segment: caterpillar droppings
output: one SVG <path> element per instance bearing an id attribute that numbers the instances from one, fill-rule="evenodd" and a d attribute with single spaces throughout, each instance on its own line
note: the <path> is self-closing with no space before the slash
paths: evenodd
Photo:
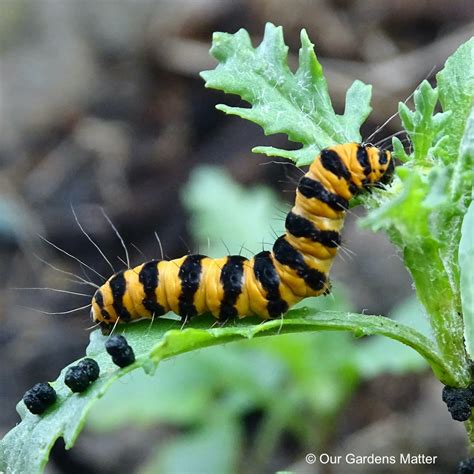
<path id="1" fill-rule="evenodd" d="M 108 338 L 105 344 L 106 351 L 112 356 L 112 361 L 117 365 L 122 368 L 132 364 L 135 362 L 135 357 L 134 352 L 132 348 L 128 343 L 124 336 L 120 335 L 115 335 Z"/>
<path id="2" fill-rule="evenodd" d="M 64 380 L 66 386 L 70 388 L 73 393 L 80 393 L 87 389 L 91 383 L 98 379 L 100 372 L 99 366 L 95 360 L 90 358 L 85 358 L 76 365 L 70 367 L 66 372 Z"/>
<path id="3" fill-rule="evenodd" d="M 27 408 L 32 414 L 39 415 L 45 412 L 51 405 L 55 403 L 57 396 L 56 391 L 46 382 L 36 384 L 24 394 L 23 399 L 24 404 Z"/>
<path id="4" fill-rule="evenodd" d="M 262 251 L 249 259 L 235 255 L 214 259 L 198 254 L 190 254 L 174 260 L 152 260 L 114 274 L 95 293 L 92 300 L 91 318 L 106 330 L 118 322 L 125 323 L 139 319 L 157 317 L 172 311 L 186 320 L 208 312 L 221 321 L 253 315 L 266 319 L 279 317 L 295 304 L 304 298 L 328 293 L 330 289 L 328 274 L 341 241 L 340 234 L 350 199 L 364 190 L 388 183 L 395 167 L 391 153 L 370 145 L 348 143 L 323 149 L 310 165 L 309 170 L 300 180 L 296 192 L 295 204 L 286 217 L 284 234 L 277 238 L 271 251 Z"/>

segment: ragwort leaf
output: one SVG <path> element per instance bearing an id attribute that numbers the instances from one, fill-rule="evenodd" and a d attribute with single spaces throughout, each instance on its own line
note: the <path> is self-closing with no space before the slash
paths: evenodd
<path id="1" fill-rule="evenodd" d="M 51 448 L 59 437 L 63 437 L 67 450 L 73 446 L 84 424 L 92 405 L 103 396 L 111 385 L 124 375 L 140 367 L 152 374 L 160 361 L 192 350 L 242 339 L 279 334 L 327 330 L 340 331 L 351 331 L 358 336 L 381 334 L 399 341 L 417 350 L 429 363 L 439 379 L 449 384 L 454 381 L 449 364 L 445 363 L 429 339 L 415 330 L 385 318 L 335 311 L 319 311 L 306 308 L 288 311 L 284 320 L 273 320 L 263 323 L 258 320 L 254 324 L 247 319 L 222 328 L 211 328 L 214 318 L 197 318 L 193 328 L 180 329 L 181 325 L 179 321 L 161 318 L 155 321 L 153 325 L 145 321 L 127 325 L 121 329 L 136 353 L 136 362 L 123 370 L 114 366 L 104 347 L 105 337 L 98 331 L 93 331 L 87 354 L 98 362 L 102 376 L 83 393 L 74 394 L 64 385 L 65 368 L 52 384 L 58 395 L 56 403 L 40 416 L 29 413 L 21 401 L 17 408 L 23 420 L 0 441 L 0 470 L 10 473 L 23 472 L 33 474 L 42 472 L 48 459 Z"/>
<path id="2" fill-rule="evenodd" d="M 439 92 L 439 99 L 444 111 L 452 111 L 452 115 L 447 123 L 446 134 L 450 136 L 447 145 L 447 150 L 453 161 L 457 156 L 466 122 L 469 115 L 474 104 L 474 36 L 458 48 L 447 60 L 444 69 L 437 74 L 437 81 Z"/>
<path id="3" fill-rule="evenodd" d="M 322 148 L 336 144 L 361 141 L 360 127 L 370 112 L 371 87 L 356 80 L 347 92 L 345 111 L 342 116 L 335 113 L 329 96 L 327 83 L 324 77 L 322 67 L 314 53 L 313 46 L 305 30 L 301 31 L 301 47 L 299 53 L 299 67 L 294 74 L 287 64 L 288 48 L 284 42 L 282 28 L 267 22 L 263 42 L 254 49 L 247 31 L 243 29 L 234 34 L 222 33 L 214 33 L 211 54 L 220 62 L 214 70 L 205 71 L 200 74 L 206 80 L 206 87 L 222 90 L 228 93 L 239 95 L 242 99 L 251 104 L 250 108 L 234 107 L 221 104 L 216 107 L 228 114 L 236 115 L 259 124 L 267 135 L 285 133 L 291 141 L 303 144 L 299 150 L 284 150 L 272 147 L 254 147 L 253 152 L 292 159 L 298 165 L 309 164 Z"/>

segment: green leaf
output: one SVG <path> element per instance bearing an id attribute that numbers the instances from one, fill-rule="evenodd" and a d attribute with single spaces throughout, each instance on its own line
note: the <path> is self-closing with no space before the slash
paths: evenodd
<path id="1" fill-rule="evenodd" d="M 214 319 L 204 317 L 197 319 L 193 328 L 179 329 L 181 323 L 173 320 L 159 319 L 152 325 L 145 321 L 125 326 L 121 329 L 136 353 L 136 362 L 127 368 L 117 369 L 104 349 L 105 338 L 97 330 L 91 334 L 91 343 L 88 348 L 87 355 L 95 358 L 101 369 L 101 377 L 83 394 L 72 394 L 63 383 L 66 367 L 52 384 L 58 395 L 58 400 L 47 412 L 40 416 L 33 415 L 27 411 L 22 401 L 17 407 L 23 421 L 4 437 L 0 445 L 0 469 L 10 472 L 27 472 L 31 474 L 41 472 L 45 465 L 55 440 L 62 436 L 68 449 L 72 447 L 84 424 L 86 417 L 92 406 L 114 382 L 132 370 L 142 367 L 146 372 L 153 373 L 160 360 L 196 349 L 242 339 L 288 333 L 328 330 L 337 331 L 351 331 L 357 336 L 380 334 L 397 340 L 413 348 L 423 355 L 443 383 L 450 384 L 454 381 L 450 366 L 439 355 L 428 338 L 410 328 L 385 318 L 349 313 L 323 311 L 319 312 L 304 308 L 290 311 L 285 319 L 252 324 L 252 320 L 247 319 L 223 328 L 210 328 Z"/>
<path id="2" fill-rule="evenodd" d="M 426 178 L 423 174 L 416 169 L 398 168 L 396 173 L 400 179 L 399 188 L 396 196 L 386 202 L 384 206 L 378 208 L 371 211 L 366 218 L 362 220 L 362 224 L 376 232 L 382 229 L 386 230 L 394 243 L 403 249 L 408 245 L 418 246 L 423 239 L 429 239 L 431 236 L 429 224 L 429 210 L 424 207 L 423 203 L 429 190 Z"/>
<path id="3" fill-rule="evenodd" d="M 461 134 L 473 102 L 474 84 L 472 78 L 474 66 L 473 58 L 474 44 L 472 40 L 460 48 L 446 63 L 445 68 L 438 75 L 438 88 L 432 88 L 425 80 L 414 94 L 415 110 L 411 112 L 405 104 L 400 104 L 399 110 L 402 121 L 411 139 L 413 152 L 407 155 L 398 139 L 393 140 L 395 154 L 405 162 L 405 167 L 396 170 L 399 178 L 386 195 L 385 203 L 371 212 L 364 223 L 374 230 L 385 229 L 392 242 L 400 248 L 403 253 L 405 263 L 412 275 L 419 299 L 427 309 L 438 346 L 444 357 L 456 367 L 457 386 L 464 386 L 469 383 L 470 375 L 463 339 L 465 329 L 461 316 L 460 274 L 457 255 L 463 217 L 472 198 L 473 178 L 473 161 L 471 156 L 458 149 Z M 434 114 L 438 96 L 443 106 L 443 112 Z"/>
<path id="4" fill-rule="evenodd" d="M 433 115 L 438 99 L 438 93 L 437 89 L 433 89 L 429 83 L 425 79 L 415 91 L 414 96 L 415 110 L 411 111 L 405 103 L 399 102 L 399 114 L 405 129 L 410 137 L 413 148 L 413 153 L 410 158 L 416 163 L 421 165 L 429 163 L 443 155 L 443 145 L 446 145 L 446 137 L 442 137 L 451 116 L 451 111 L 440 113 Z M 405 153 L 401 151 L 399 139 L 393 139 L 396 156 L 401 158 L 403 162 L 409 160 Z"/>
<path id="5" fill-rule="evenodd" d="M 446 62 L 444 69 L 437 74 L 437 80 L 439 92 L 439 98 L 444 111 L 451 111 L 452 114 L 446 126 L 445 134 L 449 135 L 449 140 L 446 145 L 447 152 L 452 158 L 452 160 L 456 159 L 466 122 L 474 103 L 474 38 L 472 38 L 460 46 L 454 54 L 450 56 Z"/>
<path id="6" fill-rule="evenodd" d="M 461 230 L 461 238 L 459 246 L 458 258 L 460 273 L 460 288 L 464 325 L 464 334 L 466 349 L 472 361 L 474 358 L 474 201 L 471 200 L 474 196 L 473 179 L 474 157 L 474 107 L 470 115 L 460 147 L 460 157 L 459 162 L 463 164 L 455 170 L 455 185 L 463 188 L 470 189 L 470 193 L 466 199 L 466 203 L 469 207 L 464 217 Z"/>
<path id="7" fill-rule="evenodd" d="M 392 140 L 393 154 L 396 158 L 403 162 L 405 162 L 409 161 L 410 157 L 409 156 L 406 152 L 402 143 L 398 137 L 392 137 Z"/>
<path id="8" fill-rule="evenodd" d="M 450 186 L 450 197 L 453 202 L 459 202 L 459 209 L 461 213 L 465 212 L 474 196 L 474 105 L 467 120 L 463 137 L 458 154 L 458 158 L 453 168 L 453 174 Z"/>
<path id="9" fill-rule="evenodd" d="M 470 205 L 469 209 L 464 218 L 462 229 L 462 234 L 459 251 L 460 282 L 464 324 L 464 333 L 466 349 L 472 361 L 474 358 L 474 200 Z"/>
<path id="10" fill-rule="evenodd" d="M 336 114 L 332 106 L 322 68 L 313 50 L 313 46 L 304 29 L 301 33 L 301 47 L 299 53 L 299 67 L 294 74 L 287 65 L 288 48 L 284 42 L 282 28 L 267 22 L 263 41 L 257 48 L 253 48 L 248 32 L 242 29 L 234 34 L 214 33 L 211 54 L 220 62 L 215 69 L 200 73 L 206 82 L 206 87 L 222 90 L 228 93 L 239 95 L 242 99 L 251 104 L 251 108 L 233 107 L 221 104 L 216 107 L 228 114 L 236 115 L 259 124 L 267 135 L 282 133 L 286 134 L 289 140 L 303 145 L 299 150 L 283 150 L 272 147 L 256 147 L 252 151 L 273 156 L 280 156 L 291 159 L 299 165 L 309 164 L 321 149 L 338 143 L 361 142 L 359 129 L 371 110 L 370 105 L 371 87 L 356 80 L 347 92 L 345 111 L 343 115 Z"/>
<path id="11" fill-rule="evenodd" d="M 459 312 L 459 297 L 457 293 L 457 259 L 455 255 L 457 248 L 457 235 L 460 226 L 459 213 L 455 215 L 456 207 L 446 196 L 450 169 L 441 163 L 429 172 L 418 166 L 411 168 L 404 167 L 397 170 L 400 181 L 401 190 L 381 207 L 372 211 L 362 223 L 376 231 L 382 229 L 386 231 L 391 241 L 401 249 L 405 264 L 410 272 L 416 287 L 418 297 L 428 312 L 438 346 L 444 357 L 455 367 L 456 386 L 466 386 L 470 376 L 464 346 L 462 341 L 463 327 Z M 458 221 L 451 217 L 457 216 Z"/>

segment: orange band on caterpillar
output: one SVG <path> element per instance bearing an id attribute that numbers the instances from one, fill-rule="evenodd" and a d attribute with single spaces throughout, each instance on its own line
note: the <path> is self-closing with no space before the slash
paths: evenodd
<path id="1" fill-rule="evenodd" d="M 157 317 L 171 311 L 187 319 L 210 311 L 219 320 L 255 315 L 265 319 L 279 317 L 303 298 L 327 293 L 330 288 L 328 275 L 340 242 L 340 234 L 349 200 L 355 195 L 371 186 L 387 183 L 393 173 L 394 163 L 390 152 L 372 146 L 350 143 L 324 149 L 313 161 L 307 173 L 301 179 L 297 187 L 295 205 L 287 215 L 285 224 L 286 232 L 276 240 L 271 251 L 260 252 L 250 259 L 240 256 L 229 256 L 217 259 L 195 254 L 168 261 L 150 261 L 113 275 L 95 294 L 92 301 L 91 318 L 106 328 L 118 322 L 124 323 L 139 319 Z"/>

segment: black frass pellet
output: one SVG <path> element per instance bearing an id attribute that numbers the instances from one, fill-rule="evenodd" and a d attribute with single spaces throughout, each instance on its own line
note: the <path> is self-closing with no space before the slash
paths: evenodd
<path id="1" fill-rule="evenodd" d="M 112 336 L 106 341 L 105 346 L 106 350 L 112 357 L 112 361 L 117 365 L 122 368 L 130 365 L 135 362 L 135 356 L 132 347 L 128 345 L 128 344 L 124 336 L 116 335 L 117 336 Z"/>
<path id="2" fill-rule="evenodd" d="M 99 367 L 96 361 L 90 358 L 82 359 L 77 365 L 69 367 L 65 375 L 65 383 L 73 392 L 77 393 L 82 392 L 87 389 L 90 384 L 98 378 L 100 371 Z"/>
<path id="3" fill-rule="evenodd" d="M 27 408 L 31 413 L 36 414 L 41 414 L 50 406 L 56 401 L 57 397 L 55 390 L 47 383 L 37 383 L 23 395 L 23 400 Z"/>

